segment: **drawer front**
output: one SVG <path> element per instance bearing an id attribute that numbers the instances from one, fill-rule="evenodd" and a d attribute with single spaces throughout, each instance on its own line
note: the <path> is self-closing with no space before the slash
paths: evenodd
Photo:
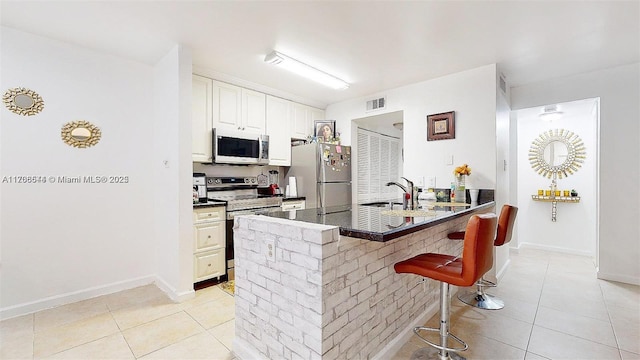
<path id="1" fill-rule="evenodd" d="M 225 220 L 225 207 L 209 207 L 207 208 L 194 209 L 193 212 L 194 220 L 193 218 L 194 223 L 206 222 L 211 221 L 221 221 Z"/>
<path id="2" fill-rule="evenodd" d="M 283 202 L 281 208 L 283 211 L 294 210 L 298 210 L 305 209 L 305 204 L 307 203 L 303 200 L 304 201 L 293 201 Z"/>
<path id="3" fill-rule="evenodd" d="M 202 253 L 195 255 L 194 260 L 194 283 L 212 278 L 223 276 L 225 273 L 225 248 L 215 250 Z"/>
<path id="4" fill-rule="evenodd" d="M 197 252 L 202 250 L 225 247 L 225 224 L 224 220 L 219 222 L 196 224 L 194 227 L 194 251 Z"/>

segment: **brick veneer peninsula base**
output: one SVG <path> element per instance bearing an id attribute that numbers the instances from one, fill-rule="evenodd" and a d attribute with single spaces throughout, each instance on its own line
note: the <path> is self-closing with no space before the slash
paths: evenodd
<path id="1" fill-rule="evenodd" d="M 462 243 L 448 240 L 447 233 L 465 228 L 470 215 L 454 219 L 387 242 L 378 242 L 341 236 L 337 227 L 262 216 L 251 215 L 238 217 L 234 228 L 236 279 L 234 352 L 239 359 L 269 358 L 290 359 L 389 358 L 413 335 L 412 328 L 423 323 L 438 311 L 438 283 L 434 281 L 420 282 L 421 278 L 408 274 L 396 274 L 392 268 L 395 263 L 421 253 L 430 252 L 457 255 L 461 253 Z M 275 256 L 269 258 L 269 244 Z"/>

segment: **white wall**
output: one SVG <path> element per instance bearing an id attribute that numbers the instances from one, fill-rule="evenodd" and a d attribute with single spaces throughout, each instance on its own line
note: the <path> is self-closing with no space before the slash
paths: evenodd
<path id="1" fill-rule="evenodd" d="M 542 121 L 539 117 L 541 106 L 517 111 L 518 142 L 517 147 L 520 166 L 517 171 L 519 193 L 518 194 L 519 218 L 519 245 L 541 249 L 571 253 L 595 257 L 596 251 L 596 203 L 597 197 L 596 184 L 598 105 L 597 98 L 558 104 L 564 111 L 562 119 L 551 122 Z M 557 180 L 558 189 L 576 189 L 581 197 L 580 203 L 557 203 L 557 222 L 551 222 L 551 203 L 532 201 L 531 195 L 536 194 L 538 189 L 549 189 L 552 180 L 537 174 L 532 168 L 528 160 L 528 155 L 532 141 L 543 132 L 555 129 L 565 129 L 576 133 L 584 142 L 586 149 L 586 159 L 579 170 L 568 177 Z"/>
<path id="2" fill-rule="evenodd" d="M 173 300 L 180 300 L 194 296 L 193 283 L 193 239 L 191 191 L 192 187 L 192 170 L 191 147 L 192 140 L 191 123 L 191 87 L 192 74 L 191 55 L 190 50 L 178 45 L 161 59 L 154 69 L 154 111 L 153 144 L 154 151 L 152 167 L 154 175 L 150 184 L 155 189 L 153 199 L 149 199 L 154 205 L 154 243 L 157 249 L 157 261 L 155 265 L 158 276 L 158 283 Z"/>
<path id="3" fill-rule="evenodd" d="M 472 174 L 468 179 L 476 188 L 495 188 L 496 178 L 495 170 L 496 158 L 496 65 L 489 65 L 475 69 L 386 91 L 382 94 L 373 94 L 365 97 L 329 105 L 326 110 L 327 119 L 337 120 L 336 127 L 341 136 L 343 144 L 350 145 L 353 140 L 351 120 L 376 115 L 365 111 L 365 101 L 377 95 L 387 95 L 386 112 L 403 111 L 404 125 L 403 134 L 404 154 L 403 175 L 411 180 L 424 176 L 436 176 L 436 187 L 447 188 L 454 179 L 453 171 L 455 167 L 467 163 L 472 169 Z M 452 111 L 456 111 L 455 116 L 456 139 L 427 142 L 427 115 Z M 445 155 L 454 157 L 453 165 L 445 165 Z"/>
<path id="4" fill-rule="evenodd" d="M 455 167 L 467 163 L 472 169 L 472 173 L 467 180 L 467 188 L 496 189 L 496 212 L 509 198 L 509 180 L 507 172 L 500 171 L 500 183 L 498 183 L 497 164 L 509 158 L 509 116 L 508 95 L 498 99 L 497 81 L 498 77 L 497 66 L 494 64 L 390 90 L 383 93 L 387 96 L 386 112 L 403 111 L 403 137 L 404 155 L 403 172 L 404 176 L 417 182 L 421 177 L 436 176 L 436 188 L 447 188 L 454 179 L 453 171 Z M 337 120 L 336 126 L 345 144 L 349 145 L 348 141 L 355 141 L 355 125 L 352 120 L 374 115 L 365 111 L 365 101 L 375 95 L 330 105 L 326 110 L 327 118 Z M 427 115 L 445 112 L 455 110 L 455 140 L 427 141 Z M 508 264 L 508 248 L 495 250 L 494 268 L 488 276 L 501 276 Z M 445 158 L 453 155 L 453 165 L 445 165 Z"/>
<path id="5" fill-rule="evenodd" d="M 153 72 L 149 66 L 109 56 L 2 27 L 2 91 L 15 87 L 27 87 L 39 93 L 45 102 L 43 111 L 35 116 L 25 117 L 11 113 L 2 105 L 0 177 L 27 175 L 54 176 L 102 175 L 107 176 L 129 176 L 128 184 L 16 184 L 2 183 L 2 190 L 0 301 L 1 316 L 6 317 L 53 305 L 119 288 L 152 281 L 154 271 L 152 203 L 148 200 L 154 195 L 149 187 L 153 144 L 149 131 L 153 126 L 152 100 Z M 74 120 L 87 120 L 102 129 L 102 139 L 96 146 L 85 149 L 76 149 L 63 143 L 60 135 L 61 125 Z"/>
<path id="6" fill-rule="evenodd" d="M 512 145 L 510 142 L 510 122 L 509 89 L 506 85 L 506 92 L 504 94 L 498 84 L 495 90 L 496 92 L 496 113 L 495 117 L 496 133 L 496 161 L 495 165 L 496 177 L 496 189 L 500 189 L 495 194 L 496 207 L 495 211 L 499 215 L 503 205 L 508 204 L 515 205 L 510 202 L 511 191 L 510 184 L 509 167 L 513 166 L 509 150 Z M 488 275 L 499 278 L 503 275 L 509 264 L 509 245 L 494 248 L 494 266 L 492 270 Z M 500 83 L 499 74 L 496 74 L 496 84 Z M 518 215 L 515 222 L 518 223 Z"/>
<path id="7" fill-rule="evenodd" d="M 640 63 L 631 64 L 515 88 L 511 92 L 513 110 L 548 104 L 557 103 L 589 98 L 600 98 L 600 115 L 598 207 L 597 231 L 599 239 L 598 260 L 599 264 L 598 277 L 600 278 L 640 284 L 640 197 L 639 186 L 640 143 L 637 138 L 640 133 L 640 109 L 637 102 L 640 97 Z"/>

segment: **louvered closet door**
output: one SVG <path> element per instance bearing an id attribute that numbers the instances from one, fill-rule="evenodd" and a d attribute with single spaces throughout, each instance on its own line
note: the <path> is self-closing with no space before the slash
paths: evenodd
<path id="1" fill-rule="evenodd" d="M 357 141 L 358 159 L 357 174 L 358 202 L 362 203 L 371 200 L 376 199 L 393 197 L 398 191 L 397 187 L 387 187 L 386 182 L 393 181 L 399 182 L 400 156 L 400 139 L 362 129 L 358 129 Z"/>
<path id="2" fill-rule="evenodd" d="M 359 129 L 358 128 L 357 143 L 357 154 L 358 158 L 357 171 L 357 200 L 359 203 L 367 201 L 371 192 L 369 184 L 369 162 L 370 156 L 369 135 L 365 132 Z"/>

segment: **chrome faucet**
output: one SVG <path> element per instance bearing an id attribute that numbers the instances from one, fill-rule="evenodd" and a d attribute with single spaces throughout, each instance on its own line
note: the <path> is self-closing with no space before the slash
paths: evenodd
<path id="1" fill-rule="evenodd" d="M 408 186 L 406 187 L 396 182 L 390 182 L 386 183 L 386 187 L 387 186 L 395 185 L 401 188 L 404 192 L 410 196 L 410 202 L 406 199 L 406 195 L 403 195 L 403 209 L 406 210 L 408 209 L 413 210 L 417 208 L 417 202 L 416 189 L 414 186 L 413 182 L 404 177 L 400 177 L 407 182 Z"/>
<path id="2" fill-rule="evenodd" d="M 408 186 L 408 192 L 410 195 L 410 209 L 413 210 L 417 209 L 418 205 L 417 198 L 418 189 L 415 187 L 413 182 L 408 179 L 404 177 L 400 177 L 403 179 L 407 182 Z"/>

